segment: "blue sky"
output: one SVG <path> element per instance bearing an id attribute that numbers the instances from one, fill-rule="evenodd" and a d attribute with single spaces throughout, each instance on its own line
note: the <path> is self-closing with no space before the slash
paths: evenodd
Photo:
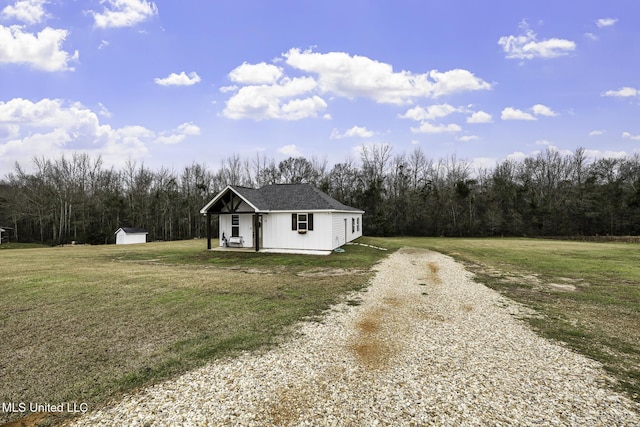
<path id="1" fill-rule="evenodd" d="M 28 168 L 34 156 L 56 157 L 63 153 L 86 152 L 117 168 L 130 159 L 156 169 L 162 166 L 178 171 L 196 160 L 217 169 L 222 159 L 236 154 L 251 160 L 258 154 L 278 161 L 293 155 L 326 159 L 330 165 L 351 158 L 357 160 L 360 147 L 375 144 L 391 144 L 393 154 L 408 153 L 418 146 L 433 160 L 453 156 L 487 168 L 506 158 L 519 159 L 550 147 L 568 153 L 582 146 L 592 158 L 632 155 L 640 151 L 640 2 L 624 0 L 539 1 L 535 2 L 462 0 L 384 1 L 282 1 L 0 0 L 0 177 L 12 171 L 16 160 Z"/>

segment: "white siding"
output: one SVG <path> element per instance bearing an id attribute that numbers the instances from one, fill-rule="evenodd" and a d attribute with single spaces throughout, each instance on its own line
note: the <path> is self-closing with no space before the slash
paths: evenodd
<path id="1" fill-rule="evenodd" d="M 119 230 L 116 236 L 116 244 L 133 244 L 146 243 L 146 233 L 136 233 L 126 234 L 123 230 Z"/>
<path id="2" fill-rule="evenodd" d="M 362 214 L 360 213 L 355 213 L 350 216 L 353 218 L 355 218 L 356 222 L 356 226 L 355 231 L 351 235 L 350 241 L 357 239 L 357 238 L 362 236 Z"/>
<path id="3" fill-rule="evenodd" d="M 334 249 L 341 246 L 362 236 L 362 213 L 355 213 L 338 212 L 333 213 L 332 226 L 332 241 L 333 245 L 332 249 Z M 355 230 L 352 225 L 353 225 L 354 220 L 356 225 Z M 345 219 L 346 221 L 346 232 L 345 229 Z"/>
<path id="4" fill-rule="evenodd" d="M 334 248 L 330 239 L 330 235 L 331 219 L 332 213 L 328 212 L 309 212 L 301 211 L 297 213 L 313 213 L 314 217 L 314 230 L 310 230 L 305 233 L 300 233 L 296 230 L 292 230 L 292 212 L 272 213 L 263 215 L 263 248 L 268 249 L 316 250 L 330 250 Z"/>
<path id="5" fill-rule="evenodd" d="M 342 215 L 335 212 L 332 216 L 332 250 L 343 245 L 346 243 L 345 238 L 345 228 L 344 221 L 345 217 Z"/>
<path id="6" fill-rule="evenodd" d="M 238 214 L 239 218 L 239 234 L 243 239 L 243 247 L 254 247 L 253 238 L 253 214 Z M 232 214 L 219 215 L 219 246 L 224 246 L 222 238 L 223 234 L 228 240 L 232 235 Z"/>
<path id="7" fill-rule="evenodd" d="M 262 242 L 261 249 L 306 250 L 332 250 L 345 244 L 362 235 L 362 214 L 358 213 L 338 212 L 309 212 L 302 211 L 294 213 L 314 213 L 314 230 L 310 230 L 305 233 L 300 233 L 296 230 L 292 230 L 292 212 L 276 212 L 262 214 Z M 239 214 L 239 233 L 243 240 L 243 247 L 250 248 L 255 246 L 253 235 L 253 214 Z M 219 216 L 219 245 L 224 246 L 222 239 L 223 234 L 228 239 L 232 234 L 232 214 L 224 214 Z M 359 221 L 359 230 L 352 231 L 352 220 Z M 345 218 L 347 227 L 345 237 Z"/>

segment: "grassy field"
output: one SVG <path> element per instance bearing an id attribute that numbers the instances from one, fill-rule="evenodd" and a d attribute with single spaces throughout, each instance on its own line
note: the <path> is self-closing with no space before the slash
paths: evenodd
<path id="1" fill-rule="evenodd" d="M 208 252 L 205 241 L 183 241 L 127 246 L 86 246 L 4 250 L 0 254 L 0 402 L 35 402 L 39 403 L 88 402 L 91 409 L 124 392 L 177 375 L 214 359 L 233 355 L 240 351 L 267 348 L 288 333 L 295 322 L 317 315 L 348 292 L 362 288 L 370 277 L 369 268 L 387 253 L 362 246 L 347 246 L 345 253 L 322 256 Z M 19 416 L 0 413 L 0 423 Z"/>
<path id="2" fill-rule="evenodd" d="M 362 288 L 370 276 L 369 267 L 389 253 L 362 246 L 347 246 L 345 253 L 323 256 L 209 252 L 204 241 L 182 241 L 129 246 L 90 246 L 3 250 L 0 256 L 0 402 L 88 402 L 91 409 L 123 393 L 183 373 L 217 358 L 231 356 L 240 351 L 266 349 L 283 338 L 297 321 L 315 316 L 351 291 Z M 599 361 L 618 381 L 617 386 L 640 402 L 640 246 L 635 244 L 571 242 L 525 239 L 364 238 L 359 241 L 393 249 L 403 246 L 423 247 L 446 253 L 465 263 L 483 283 L 534 309 L 539 315 L 526 319 L 542 336 L 558 340 Z M 0 413 L 0 422 L 10 419 L 9 414 Z"/>
<path id="3" fill-rule="evenodd" d="M 563 342 L 579 352 L 601 362 L 617 381 L 615 387 L 628 393 L 635 401 L 640 401 L 640 245 L 625 243 L 595 243 L 534 239 L 483 239 L 403 238 L 399 239 L 384 239 L 387 245 L 403 245 L 429 248 L 452 256 L 463 263 L 477 275 L 477 279 L 506 296 L 535 310 L 538 315 L 526 319 L 542 336 Z"/>

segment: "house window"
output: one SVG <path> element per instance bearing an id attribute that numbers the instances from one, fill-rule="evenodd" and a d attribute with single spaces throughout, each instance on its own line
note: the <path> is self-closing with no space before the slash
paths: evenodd
<path id="1" fill-rule="evenodd" d="M 360 232 L 360 218 L 358 218 L 360 217 L 356 218 L 356 231 Z"/>
<path id="2" fill-rule="evenodd" d="M 306 231 L 307 229 L 307 214 L 298 214 L 298 230 L 301 231 Z"/>
<path id="3" fill-rule="evenodd" d="M 239 231 L 239 215 L 232 215 L 232 224 L 231 237 L 238 237 L 240 236 Z"/>
<path id="4" fill-rule="evenodd" d="M 352 218 L 352 233 L 355 233 L 355 218 Z"/>
<path id="5" fill-rule="evenodd" d="M 314 228 L 314 215 L 311 213 L 301 213 L 297 214 L 292 214 L 292 230 L 297 230 L 303 233 L 307 231 L 312 231 Z"/>

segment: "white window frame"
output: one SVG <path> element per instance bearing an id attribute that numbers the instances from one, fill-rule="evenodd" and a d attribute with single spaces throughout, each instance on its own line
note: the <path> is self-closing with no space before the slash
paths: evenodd
<path id="1" fill-rule="evenodd" d="M 234 214 L 232 215 L 231 216 L 231 222 L 232 226 L 231 237 L 240 237 L 240 219 L 239 215 L 235 214 Z M 237 231 L 234 235 L 234 230 L 238 230 Z M 236 224 L 233 223 L 235 222 Z"/>
<path id="2" fill-rule="evenodd" d="M 308 214 L 306 213 L 298 213 L 297 216 L 297 230 L 305 232 L 308 231 Z M 304 219 L 301 218 L 304 217 Z"/>

